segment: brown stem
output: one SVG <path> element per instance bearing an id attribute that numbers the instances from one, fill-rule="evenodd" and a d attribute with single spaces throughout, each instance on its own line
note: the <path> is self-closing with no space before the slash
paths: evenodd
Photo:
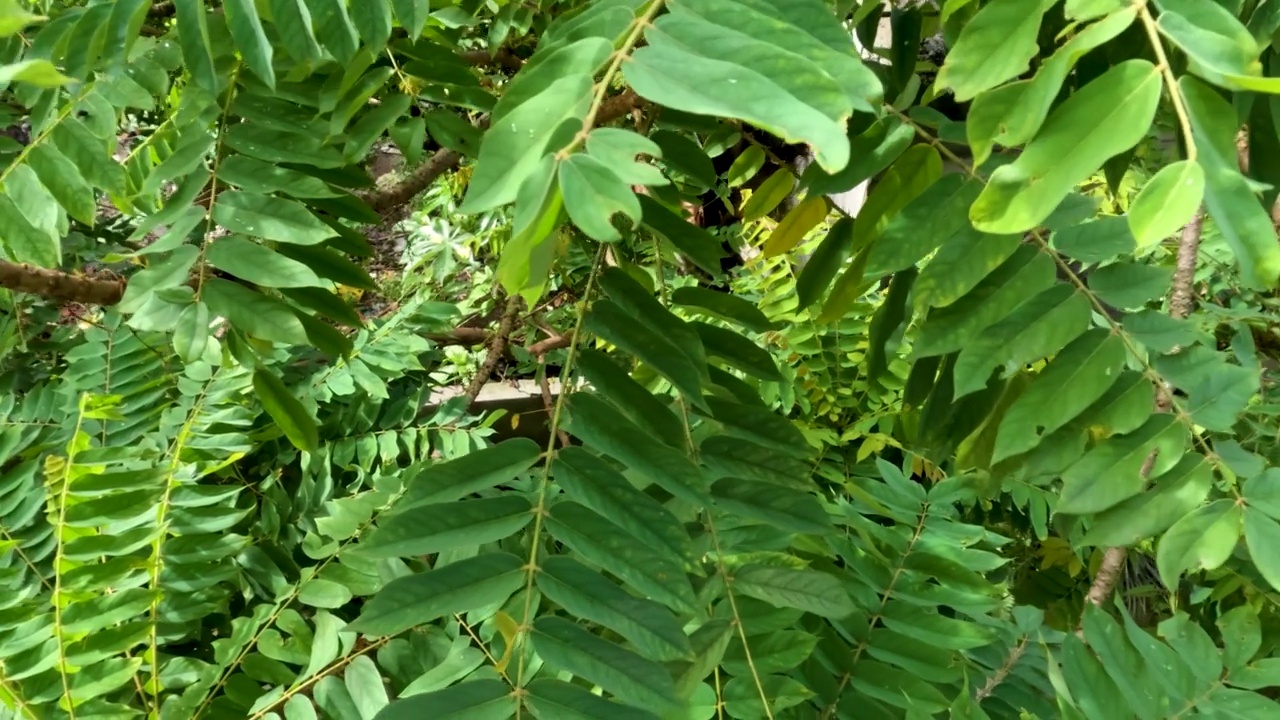
<path id="1" fill-rule="evenodd" d="M 1008 676 L 1026 649 L 1028 639 L 1024 636 L 1010 653 L 1003 664 L 991 675 L 983 686 L 975 692 L 974 701 L 979 704 L 991 694 Z"/>
<path id="2" fill-rule="evenodd" d="M 573 337 L 572 332 L 567 335 L 558 335 L 544 339 L 533 344 L 528 347 L 530 354 L 536 357 L 541 357 L 552 351 L 569 347 L 572 343 Z"/>
<path id="3" fill-rule="evenodd" d="M 108 306 L 117 304 L 124 294 L 125 282 L 119 279 L 104 279 L 70 274 L 62 271 L 41 268 L 26 264 L 17 264 L 0 260 L 0 286 L 14 291 L 38 295 L 62 301 L 93 305 Z"/>
<path id="4" fill-rule="evenodd" d="M 1184 227 L 1179 244 L 1175 271 L 1171 285 L 1169 312 L 1173 318 L 1183 319 L 1189 316 L 1195 302 L 1194 279 L 1203 222 L 1203 210 L 1198 210 L 1192 220 Z M 1128 550 L 1120 545 L 1106 548 L 1097 573 L 1086 596 L 1086 602 L 1101 607 L 1111 595 L 1122 574 Z M 1157 412 L 1167 411 L 1171 405 L 1170 388 L 1160 386 L 1156 403 Z M 1154 450 L 1146 459 L 1140 471 L 1141 476 L 1145 479 L 1154 463 L 1156 455 Z"/>
<path id="5" fill-rule="evenodd" d="M 515 327 L 522 305 L 521 298 L 517 295 L 512 295 L 507 299 L 502 317 L 497 331 L 492 335 L 486 356 L 479 370 L 470 382 L 466 394 L 469 402 L 475 401 L 484 385 L 489 379 L 506 349 L 506 345 Z"/>

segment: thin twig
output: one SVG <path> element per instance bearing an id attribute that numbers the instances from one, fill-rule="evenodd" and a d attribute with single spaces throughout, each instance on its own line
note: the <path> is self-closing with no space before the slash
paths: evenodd
<path id="1" fill-rule="evenodd" d="M 988 679 L 981 689 L 976 691 L 974 697 L 975 703 L 980 703 L 990 695 L 1008 676 L 1018 661 L 1025 652 L 1028 642 L 1028 638 L 1024 636 L 1012 650 L 1004 662 Z"/>

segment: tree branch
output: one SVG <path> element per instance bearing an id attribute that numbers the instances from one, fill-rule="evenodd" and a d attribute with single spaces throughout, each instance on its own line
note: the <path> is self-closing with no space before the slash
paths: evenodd
<path id="1" fill-rule="evenodd" d="M 126 284 L 123 279 L 105 279 L 70 274 L 62 271 L 42 268 L 26 264 L 17 264 L 0 260 L 0 287 L 19 292 L 34 294 L 66 302 L 106 306 L 118 304 L 123 296 Z"/>
<path id="2" fill-rule="evenodd" d="M 1176 319 L 1185 319 L 1192 311 L 1195 299 L 1194 280 L 1203 223 L 1203 210 L 1198 210 L 1195 216 L 1183 229 L 1179 244 L 1175 271 L 1171 285 L 1169 315 Z M 1121 576 L 1128 550 L 1122 546 L 1114 546 L 1106 549 L 1094 580 L 1086 596 L 1086 602 L 1101 607 L 1111 595 Z M 1156 403 L 1157 412 L 1167 411 L 1171 404 L 1170 388 L 1160 387 Z M 1146 459 L 1139 474 L 1145 479 L 1154 463 L 1156 455 L 1154 450 Z"/>
<path id="3" fill-rule="evenodd" d="M 489 379 L 506 349 L 506 345 L 514 329 L 523 303 L 519 295 L 508 296 L 498 330 L 491 336 L 487 354 L 479 370 L 470 383 L 466 392 L 467 402 L 473 402 L 478 396 L 484 385 Z"/>

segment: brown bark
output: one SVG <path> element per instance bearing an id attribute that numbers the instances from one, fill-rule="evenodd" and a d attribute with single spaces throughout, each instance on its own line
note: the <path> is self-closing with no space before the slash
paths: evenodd
<path id="1" fill-rule="evenodd" d="M 0 260 L 0 287 L 14 291 L 38 295 L 62 301 L 93 305 L 109 306 L 117 304 L 123 296 L 126 283 L 121 279 L 107 279 L 76 275 L 57 270 L 52 270 L 25 264 L 17 264 Z"/>
<path id="2" fill-rule="evenodd" d="M 479 370 L 470 383 L 467 390 L 466 395 L 469 401 L 474 401 L 493 372 L 506 349 L 507 343 L 515 327 L 523 303 L 519 295 L 511 295 L 506 301 L 502 317 L 497 330 L 491 337 L 486 356 Z"/>

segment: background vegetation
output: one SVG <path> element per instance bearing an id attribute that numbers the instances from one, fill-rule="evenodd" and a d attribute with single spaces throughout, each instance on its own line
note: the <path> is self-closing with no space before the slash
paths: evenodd
<path id="1" fill-rule="evenodd" d="M 1280 151 L 1278 0 L 590 0 L 86 0 L 0 0 L 0 699 L 1 718 L 485 718 L 707 720 L 711 718 L 1280 718 L 1280 404 L 1277 399 Z M 537 390 L 530 404 L 504 411 L 476 402 L 487 385 L 519 380 Z"/>

